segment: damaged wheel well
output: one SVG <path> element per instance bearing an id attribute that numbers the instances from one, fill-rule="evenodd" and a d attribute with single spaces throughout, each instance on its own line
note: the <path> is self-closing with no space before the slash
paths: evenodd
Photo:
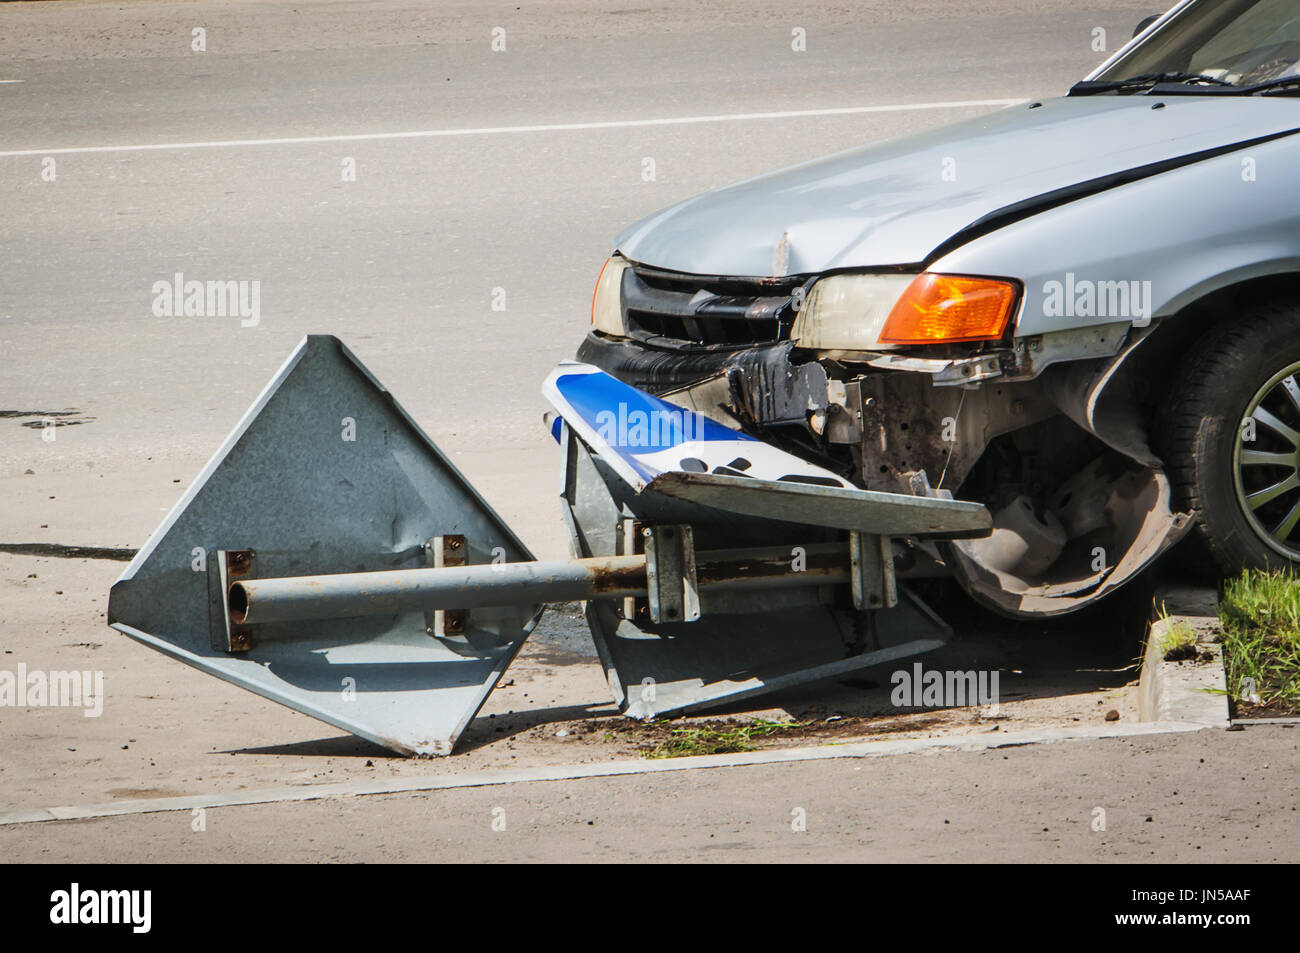
<path id="1" fill-rule="evenodd" d="M 1225 321 L 1232 320 L 1233 316 L 1272 302 L 1300 301 L 1300 274 L 1287 274 L 1262 277 L 1239 282 L 1208 294 L 1155 324 L 1120 370 L 1107 384 L 1099 397 L 1115 412 L 1121 402 L 1129 402 L 1148 439 L 1153 432 L 1160 409 L 1182 366 L 1199 341 Z M 1150 448 L 1158 459 L 1162 450 L 1157 438 Z"/>

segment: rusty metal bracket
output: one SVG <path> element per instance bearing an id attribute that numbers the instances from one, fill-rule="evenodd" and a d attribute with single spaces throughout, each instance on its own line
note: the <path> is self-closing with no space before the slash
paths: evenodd
<path id="1" fill-rule="evenodd" d="M 850 533 L 851 582 L 854 605 L 859 610 L 874 610 L 897 606 L 898 599 L 891 537 L 860 533 Z"/>
<path id="2" fill-rule="evenodd" d="M 465 535 L 459 534 L 447 534 L 432 537 L 425 543 L 426 563 L 433 568 L 469 566 L 469 549 Z M 468 626 L 469 610 L 463 609 L 436 609 L 425 612 L 426 630 L 430 635 L 440 638 L 465 639 Z"/>
<path id="3" fill-rule="evenodd" d="M 256 553 L 250 549 L 222 550 L 217 551 L 218 579 L 221 599 L 223 625 L 212 628 L 217 643 L 214 647 L 218 650 L 231 653 L 246 652 L 252 649 L 251 628 L 234 618 L 228 608 L 229 603 L 228 594 L 231 586 L 241 580 L 251 577 Z"/>
<path id="4" fill-rule="evenodd" d="M 647 527 L 642 532 L 645 547 L 647 588 L 650 619 L 655 623 L 694 622 L 700 618 L 700 605 L 696 569 L 693 530 L 689 524 L 670 524 Z"/>

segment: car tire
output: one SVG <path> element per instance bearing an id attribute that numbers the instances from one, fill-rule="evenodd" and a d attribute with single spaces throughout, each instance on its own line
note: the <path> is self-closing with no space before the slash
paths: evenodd
<path id="1" fill-rule="evenodd" d="M 1259 308 L 1201 337 L 1186 355 L 1160 419 L 1162 451 L 1176 509 L 1195 514 L 1197 532 L 1221 572 L 1232 576 L 1247 568 L 1300 570 L 1300 327 L 1300 307 L 1279 304 Z"/>

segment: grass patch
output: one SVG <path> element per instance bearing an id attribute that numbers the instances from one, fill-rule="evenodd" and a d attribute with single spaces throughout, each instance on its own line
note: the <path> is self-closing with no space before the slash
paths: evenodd
<path id="1" fill-rule="evenodd" d="M 1196 633 L 1187 622 L 1178 622 L 1169 626 L 1163 633 L 1158 641 L 1157 648 L 1164 660 L 1172 662 L 1196 659 L 1198 654 Z"/>
<path id="2" fill-rule="evenodd" d="M 1265 711 L 1270 714 L 1300 713 L 1300 580 L 1286 572 L 1248 571 L 1238 578 L 1226 581 L 1219 611 L 1224 633 L 1224 655 L 1229 695 L 1239 710 Z"/>
<path id="3" fill-rule="evenodd" d="M 746 724 L 673 728 L 665 739 L 648 748 L 642 750 L 643 757 L 655 759 L 750 751 L 754 749 L 754 739 L 805 727 L 803 722 L 779 722 L 757 719 Z"/>

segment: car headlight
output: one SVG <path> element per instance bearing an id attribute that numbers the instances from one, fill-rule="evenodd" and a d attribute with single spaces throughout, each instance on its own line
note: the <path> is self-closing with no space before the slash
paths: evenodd
<path id="1" fill-rule="evenodd" d="M 591 312 L 591 321 L 594 328 L 604 333 L 616 336 L 627 336 L 627 331 L 623 318 L 622 299 L 621 292 L 623 275 L 630 263 L 620 255 L 614 255 L 606 261 L 597 280 L 593 294 Z"/>
<path id="2" fill-rule="evenodd" d="M 791 334 L 798 346 L 823 350 L 880 350 L 880 335 L 893 307 L 916 276 L 910 275 L 883 275 L 843 274 L 818 279 L 811 287 L 796 318 Z"/>
<path id="3" fill-rule="evenodd" d="M 817 280 L 809 291 L 791 332 L 797 346 L 821 350 L 882 351 L 906 345 L 967 342 L 1000 339 L 1006 331 L 1020 293 L 1017 283 L 990 278 L 926 274 L 915 275 L 835 275 Z"/>

